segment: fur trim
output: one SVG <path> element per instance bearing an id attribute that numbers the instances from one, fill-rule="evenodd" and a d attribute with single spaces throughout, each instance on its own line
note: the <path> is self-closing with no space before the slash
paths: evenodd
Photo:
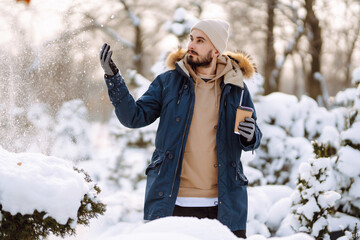
<path id="1" fill-rule="evenodd" d="M 226 55 L 238 64 L 243 74 L 244 78 L 246 78 L 248 79 L 252 77 L 257 70 L 256 66 L 252 59 L 249 55 L 244 52 L 233 52 L 227 51 L 223 54 Z"/>
<path id="2" fill-rule="evenodd" d="M 255 72 L 257 72 L 256 66 L 251 57 L 245 53 L 243 52 L 233 52 L 227 51 L 222 54 L 227 56 L 232 60 L 233 64 L 234 64 L 238 65 L 242 72 L 244 77 L 248 79 L 252 77 Z M 172 52 L 168 55 L 165 63 L 166 67 L 170 70 L 174 70 L 175 68 L 175 63 L 183 59 L 187 51 L 186 49 L 178 48 L 178 49 Z"/>
<path id="3" fill-rule="evenodd" d="M 187 52 L 187 50 L 186 49 L 178 48 L 177 50 L 172 52 L 167 56 L 165 64 L 168 69 L 170 70 L 174 70 L 176 67 L 175 68 L 175 63 L 179 61 L 184 58 L 184 57 Z"/>

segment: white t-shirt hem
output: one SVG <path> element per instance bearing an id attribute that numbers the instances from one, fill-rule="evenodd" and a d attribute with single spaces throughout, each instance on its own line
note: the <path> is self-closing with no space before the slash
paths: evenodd
<path id="1" fill-rule="evenodd" d="M 177 205 L 183 207 L 210 207 L 217 206 L 218 204 L 218 198 L 208 198 L 190 197 L 177 197 L 175 205 Z"/>

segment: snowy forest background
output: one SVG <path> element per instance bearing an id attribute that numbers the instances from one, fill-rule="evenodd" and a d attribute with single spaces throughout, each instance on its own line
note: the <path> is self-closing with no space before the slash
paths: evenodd
<path id="1" fill-rule="evenodd" d="M 229 21 L 232 27 L 227 50 L 242 50 L 251 55 L 258 68 L 258 74 L 247 82 L 253 97 L 263 138 L 260 148 L 254 154 L 244 153 L 244 171 L 249 180 L 249 212 L 247 233 L 250 239 L 265 239 L 275 237 L 294 239 L 319 239 L 344 235 L 340 239 L 359 239 L 360 213 L 360 2 L 356 0 L 279 0 L 157 1 L 132 0 L 76 1 L 35 0 L 31 1 L 0 0 L 0 206 L 2 211 L 28 213 L 19 206 L 27 201 L 11 201 L 5 196 L 17 196 L 27 200 L 35 195 L 24 186 L 39 188 L 41 181 L 34 186 L 25 185 L 9 177 L 9 170 L 21 173 L 10 165 L 12 161 L 25 162 L 58 161 L 43 155 L 62 159 L 65 165 L 69 164 L 86 171 L 101 190 L 100 199 L 106 206 L 107 212 L 90 221 L 90 227 L 71 225 L 77 232 L 77 236 L 65 238 L 84 239 L 144 239 L 145 233 L 148 239 L 218 239 L 235 239 L 218 223 L 189 219 L 187 223 L 178 218 L 146 224 L 141 223 L 145 183 L 145 169 L 149 162 L 153 150 L 157 122 L 143 129 L 127 129 L 117 121 L 108 97 L 98 54 L 103 43 L 108 42 L 114 51 L 113 58 L 124 76 L 135 98 L 140 97 L 155 76 L 165 70 L 164 61 L 167 54 L 180 46 L 185 47 L 190 26 L 198 19 L 216 17 Z M 53 218 L 58 219 L 63 199 L 59 194 L 58 199 L 52 198 Z M 38 175 L 46 174 L 47 168 L 41 165 Z M 20 174 L 37 177 L 30 169 Z M 0 212 L 0 227 L 5 218 Z M 36 209 L 35 204 L 30 207 L 31 212 Z M 168 229 L 168 235 L 164 235 L 164 228 Z M 214 228 L 218 233 L 207 231 Z"/>

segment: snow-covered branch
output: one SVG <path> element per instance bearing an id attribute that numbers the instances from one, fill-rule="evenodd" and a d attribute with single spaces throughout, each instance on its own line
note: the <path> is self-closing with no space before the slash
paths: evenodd
<path id="1" fill-rule="evenodd" d="M 303 35 L 305 31 L 305 29 L 302 23 L 302 21 L 298 21 L 298 23 L 296 31 L 293 38 L 289 41 L 287 46 L 282 56 L 279 61 L 277 61 L 276 67 L 277 68 L 273 69 L 270 80 L 270 83 L 276 84 L 277 81 L 275 80 L 277 79 L 281 76 L 280 75 L 285 63 L 288 56 L 289 55 L 293 53 L 297 46 L 300 39 Z"/>
<path id="2" fill-rule="evenodd" d="M 135 48 L 135 45 L 132 43 L 123 38 L 115 31 L 110 28 L 107 27 L 103 25 L 96 22 L 94 22 L 94 26 L 97 28 L 101 29 L 116 41 L 120 43 L 129 48 Z"/>
<path id="3" fill-rule="evenodd" d="M 128 14 L 129 18 L 131 19 L 132 23 L 135 27 L 138 27 L 140 24 L 140 20 L 138 16 L 131 11 L 128 5 L 125 0 L 120 0 L 120 1 L 123 5 L 125 9 Z"/>
<path id="4" fill-rule="evenodd" d="M 321 101 L 325 107 L 329 107 L 328 106 L 329 93 L 328 93 L 326 81 L 324 77 L 321 73 L 317 72 L 314 74 L 314 78 L 320 82 L 320 84 L 322 92 Z M 320 100 L 319 98 L 318 101 Z"/>
<path id="5" fill-rule="evenodd" d="M 121 37 L 117 32 L 106 26 L 102 24 L 97 21 L 91 16 L 89 14 L 85 14 L 86 17 L 90 19 L 91 24 L 86 26 L 81 27 L 72 31 L 67 32 L 61 35 L 61 36 L 46 42 L 43 45 L 43 47 L 59 42 L 66 41 L 77 36 L 78 35 L 84 32 L 95 29 L 99 29 L 103 31 L 111 37 L 116 41 L 121 43 L 126 47 L 131 48 L 135 48 L 134 44 Z"/>

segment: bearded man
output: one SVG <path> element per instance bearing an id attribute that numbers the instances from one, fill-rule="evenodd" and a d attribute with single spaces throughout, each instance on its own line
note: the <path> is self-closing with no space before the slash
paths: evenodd
<path id="1" fill-rule="evenodd" d="M 223 20 L 207 19 L 198 22 L 191 28 L 187 49 L 179 49 L 168 56 L 166 63 L 169 70 L 156 77 L 147 90 L 136 102 L 132 97 L 118 69 L 111 58 L 110 46 L 105 43 L 100 51 L 100 60 L 105 73 L 105 79 L 110 99 L 115 108 L 115 112 L 120 122 L 125 126 L 131 128 L 139 128 L 150 124 L 160 117 L 155 143 L 155 149 L 150 163 L 145 172 L 147 176 L 144 210 L 144 220 L 152 220 L 168 216 L 191 216 L 201 218 L 217 219 L 229 228 L 238 237 L 246 238 L 246 226 L 248 205 L 247 188 L 248 180 L 244 174 L 241 159 L 241 151 L 253 151 L 259 146 L 262 134 L 256 123 L 256 112 L 248 89 L 243 80 L 253 76 L 255 68 L 247 56 L 238 52 L 225 52 L 229 34 L 229 24 Z M 252 115 L 234 126 L 239 104 L 252 109 Z"/>

